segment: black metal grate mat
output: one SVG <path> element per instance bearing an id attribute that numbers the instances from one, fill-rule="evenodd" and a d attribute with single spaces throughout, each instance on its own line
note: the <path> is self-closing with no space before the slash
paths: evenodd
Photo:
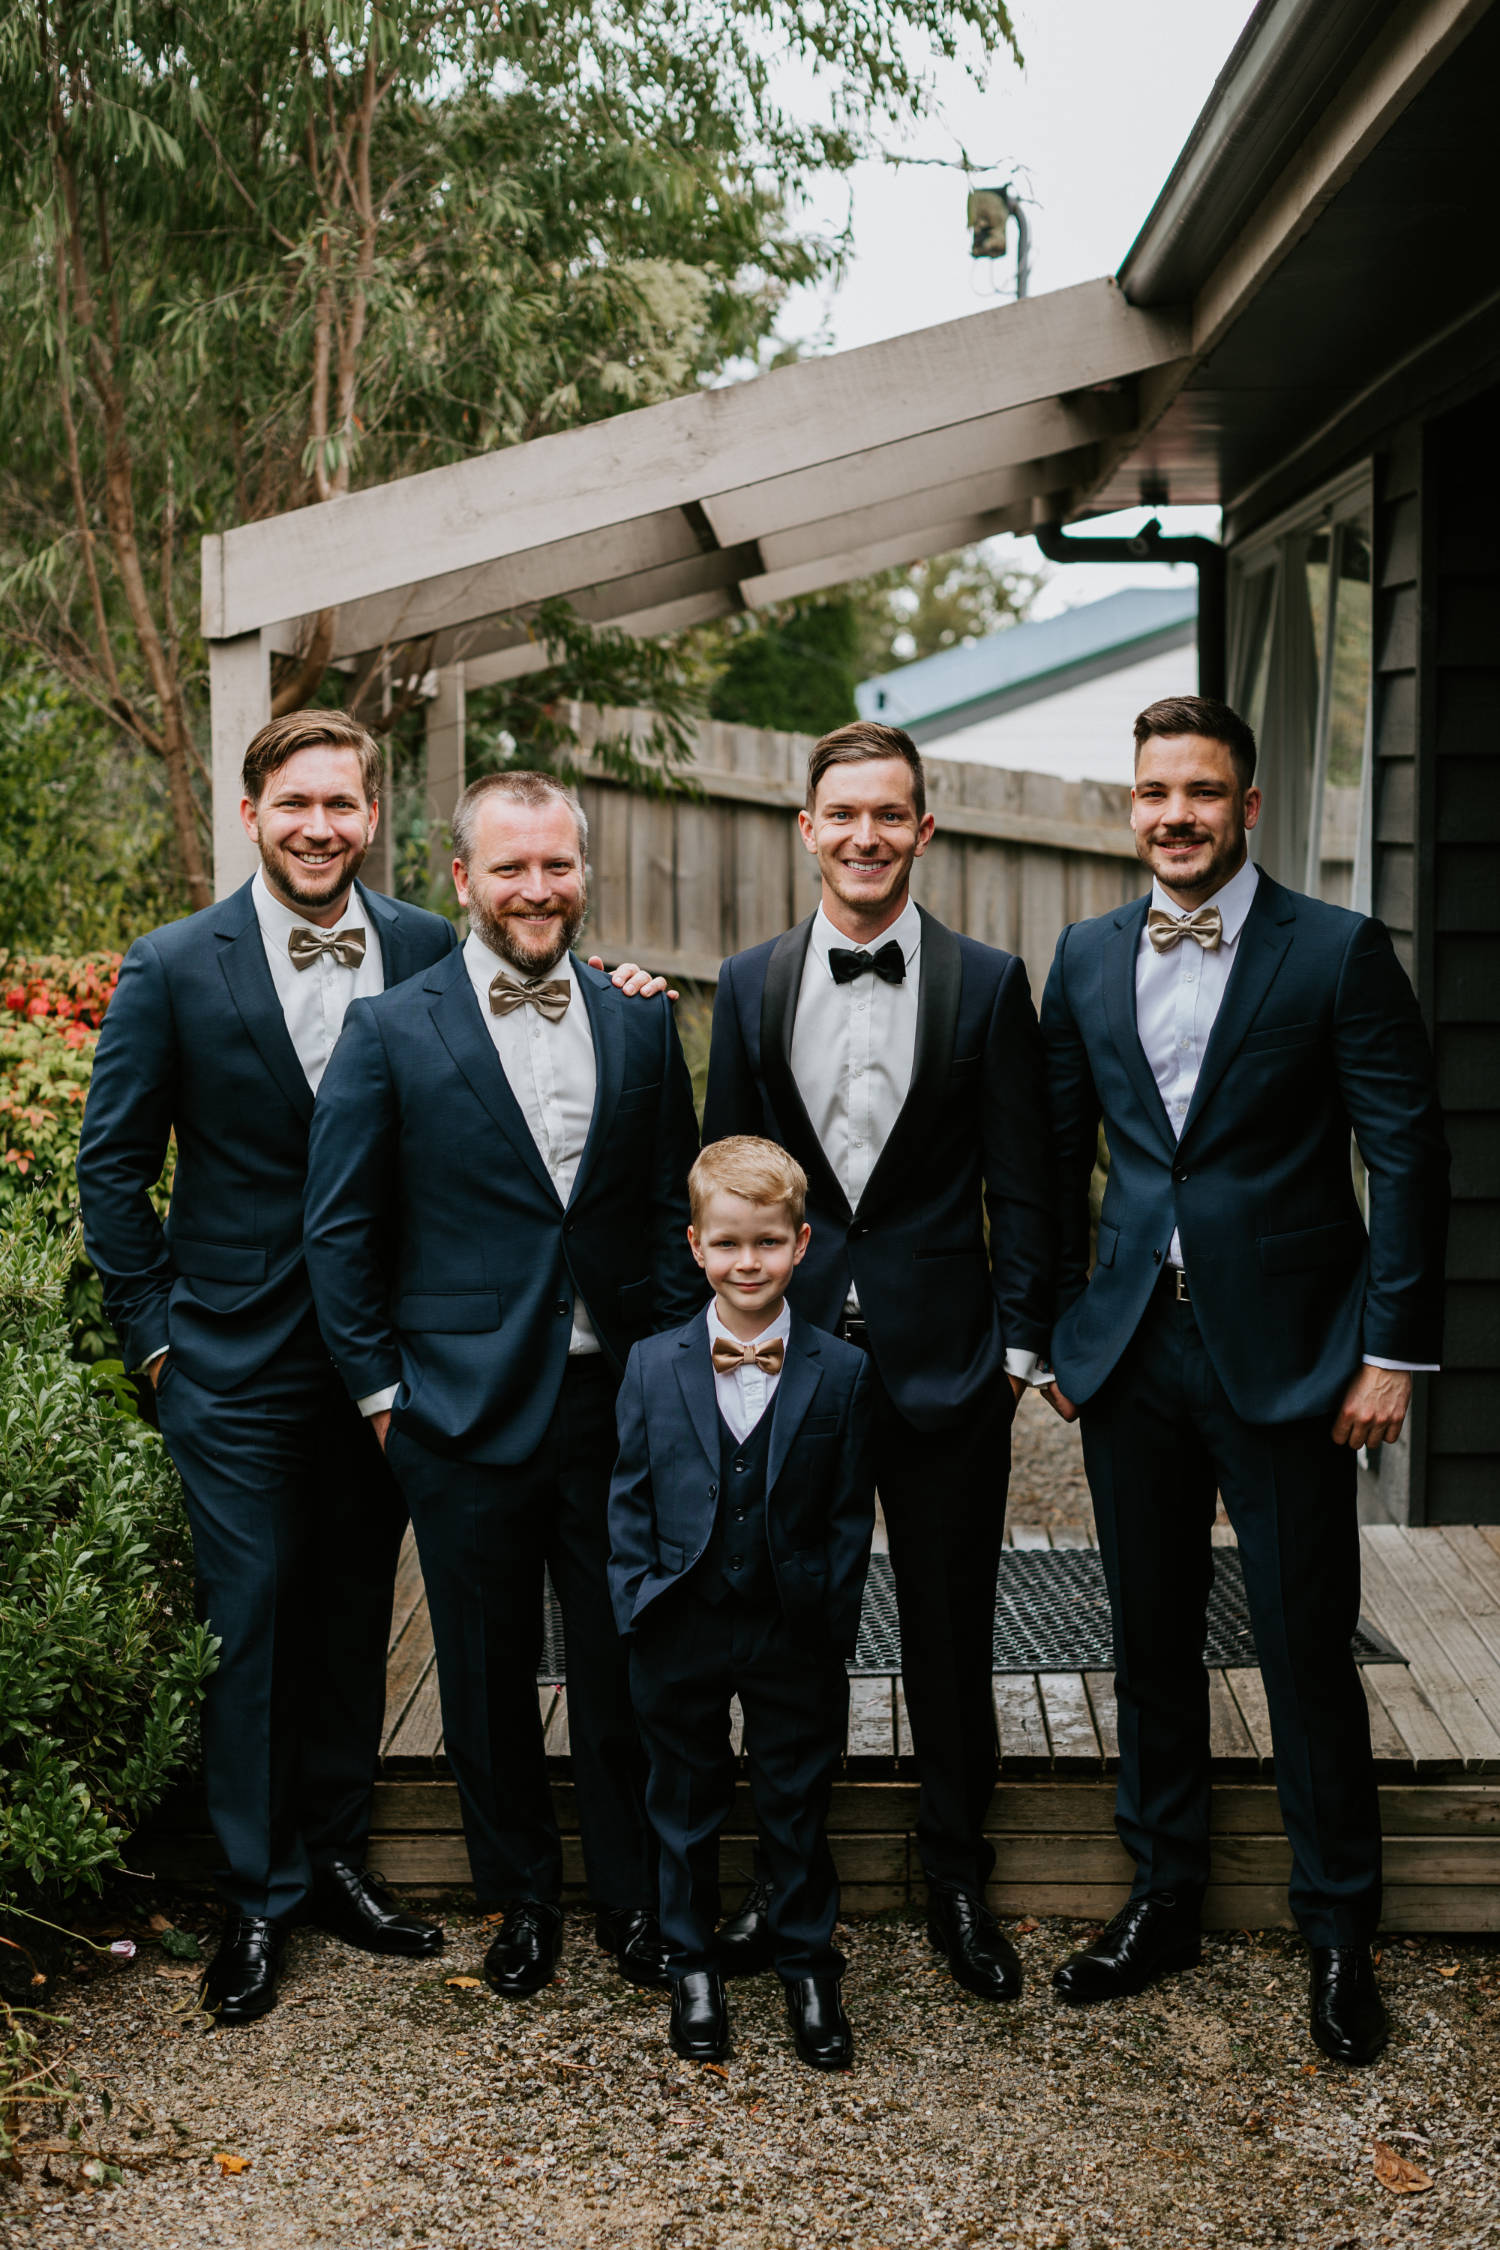
<path id="1" fill-rule="evenodd" d="M 1113 1667 L 1111 1622 L 1101 1560 L 1094 1549 L 1007 1549 L 1002 1552 L 997 1583 L 992 1666 L 996 1673 L 1107 1671 Z M 1212 1669 L 1258 1666 L 1238 1551 L 1216 1547 L 1204 1660 Z M 901 1671 L 899 1627 L 890 1557 L 877 1553 L 871 1557 L 856 1655 L 849 1668 L 860 1676 L 895 1676 Z M 561 1681 L 566 1675 L 561 1615 L 549 1580 L 546 1591 L 542 1658 L 537 1669 L 539 1681 Z M 1376 1664 L 1406 1661 L 1387 1640 L 1361 1619 L 1352 1644 L 1357 1663 Z"/>

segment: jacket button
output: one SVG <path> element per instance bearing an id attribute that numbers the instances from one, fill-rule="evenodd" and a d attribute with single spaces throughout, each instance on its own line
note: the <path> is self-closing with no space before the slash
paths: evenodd
<path id="1" fill-rule="evenodd" d="M 571 1218 L 567 1218 L 564 1223 L 563 1232 L 569 1236 L 575 1231 L 575 1221 Z"/>
<path id="2" fill-rule="evenodd" d="M 856 1221 L 850 1227 L 849 1232 L 850 1238 L 863 1238 L 868 1232 L 867 1223 Z"/>
<path id="3" fill-rule="evenodd" d="M 711 1483 L 708 1489 L 708 1497 L 712 1500 L 716 1499 L 718 1495 L 718 1485 Z"/>
<path id="4" fill-rule="evenodd" d="M 1159 1266 L 1161 1264 L 1163 1253 L 1159 1250 L 1153 1251 L 1153 1263 Z"/>
<path id="5" fill-rule="evenodd" d="M 1185 1184 L 1189 1176 L 1185 1170 L 1181 1169 L 1174 1169 L 1172 1176 L 1175 1184 Z"/>
<path id="6" fill-rule="evenodd" d="M 730 1557 L 728 1561 L 728 1568 L 735 1570 L 740 1569 L 743 1565 L 743 1558 L 737 1555 Z"/>
<path id="7" fill-rule="evenodd" d="M 570 1311 L 570 1306 L 566 1300 L 558 1300 L 554 1308 L 555 1314 L 559 1317 L 567 1317 Z"/>

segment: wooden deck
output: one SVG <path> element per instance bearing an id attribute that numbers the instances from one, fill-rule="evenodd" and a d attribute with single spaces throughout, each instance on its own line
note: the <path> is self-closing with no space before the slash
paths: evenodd
<path id="1" fill-rule="evenodd" d="M 1500 1928 L 1500 1527 L 1407 1530 L 1383 1525 L 1363 1531 L 1364 1615 L 1408 1660 L 1363 1668 L 1386 1830 L 1386 1927 L 1398 1930 Z M 1110 1674 L 995 1675 L 1001 1774 L 990 1825 L 998 1859 L 991 1899 L 998 1911 L 1095 1915 L 1114 1910 L 1130 1878 L 1130 1865 L 1113 1832 L 1111 1775 L 1119 1759 Z M 392 1628 L 385 1738 L 371 1859 L 395 1881 L 416 1886 L 464 1883 L 468 1876 L 454 1787 L 446 1772 L 430 1630 L 416 1556 L 409 1543 L 403 1554 Z M 1270 1926 L 1288 1921 L 1284 1892 L 1289 1860 L 1276 1805 L 1265 1695 L 1258 1671 L 1235 1669 L 1210 1673 L 1217 1849 L 1208 1917 L 1219 1925 Z M 831 1830 L 849 1907 L 877 1908 L 920 1895 L 911 1740 L 900 1680 L 853 1679 L 845 1774 L 835 1793 Z M 566 1688 L 538 1687 L 571 1881 L 581 1879 L 571 1788 Z M 747 1801 L 742 1797 L 724 1843 L 726 1880 L 747 1871 L 752 1843 Z M 1087 1544 L 1087 1538 L 1018 1529 L 1016 1545 Z"/>

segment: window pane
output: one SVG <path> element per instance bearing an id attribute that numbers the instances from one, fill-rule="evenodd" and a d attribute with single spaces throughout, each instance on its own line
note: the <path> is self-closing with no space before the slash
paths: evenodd
<path id="1" fill-rule="evenodd" d="M 1333 904 L 1351 905 L 1354 865 L 1357 855 L 1362 795 L 1371 649 L 1371 568 L 1368 535 L 1362 523 L 1349 522 L 1342 534 L 1329 697 L 1329 733 L 1320 843 L 1318 894 Z"/>

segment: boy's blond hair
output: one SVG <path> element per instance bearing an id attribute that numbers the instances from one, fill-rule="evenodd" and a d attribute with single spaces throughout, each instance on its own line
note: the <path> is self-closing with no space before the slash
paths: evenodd
<path id="1" fill-rule="evenodd" d="M 701 1226 L 702 1212 L 710 1196 L 718 1191 L 732 1194 L 759 1205 L 783 1205 L 795 1229 L 803 1224 L 808 1182 L 802 1167 L 778 1144 L 756 1136 L 734 1135 L 705 1146 L 690 1170 L 688 1182 L 692 1223 L 696 1231 Z"/>

